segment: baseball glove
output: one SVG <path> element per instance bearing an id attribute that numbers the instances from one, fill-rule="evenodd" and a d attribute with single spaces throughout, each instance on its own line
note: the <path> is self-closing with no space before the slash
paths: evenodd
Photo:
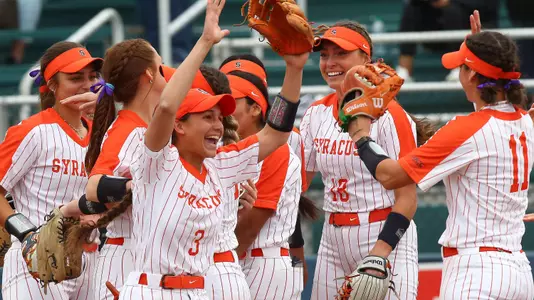
<path id="1" fill-rule="evenodd" d="M 384 300 L 389 289 L 391 289 L 396 295 L 394 283 L 391 279 L 392 275 L 389 262 L 387 259 L 377 256 L 366 256 L 363 260 L 352 274 L 345 277 L 345 281 L 338 293 L 335 299 L 338 300 Z M 380 272 L 384 275 L 372 275 L 365 272 L 367 270 L 371 270 Z"/>
<path id="2" fill-rule="evenodd" d="M 313 31 L 304 14 L 294 0 L 248 0 L 242 8 L 241 12 L 242 16 L 245 16 L 245 8 L 248 3 L 248 12 L 245 19 L 248 21 L 248 26 L 255 30 L 267 39 L 272 49 L 280 55 L 293 54 L 300 54 L 312 51 L 314 40 Z"/>
<path id="3" fill-rule="evenodd" d="M 3 267 L 4 263 L 4 258 L 11 245 L 11 236 L 3 227 L 1 228 L 0 229 L 0 267 Z"/>
<path id="4" fill-rule="evenodd" d="M 27 235 L 22 244 L 22 254 L 31 275 L 42 284 L 46 294 L 47 286 L 50 282 L 58 283 L 62 281 L 79 277 L 82 270 L 82 255 L 68 255 L 64 248 L 66 233 L 69 228 L 78 223 L 75 219 L 64 217 L 57 207 L 48 215 L 45 218 L 46 223 L 41 226 L 38 230 Z"/>
<path id="5" fill-rule="evenodd" d="M 405 80 L 398 76 L 392 68 L 381 62 L 378 63 L 355 66 L 348 71 L 341 86 L 341 90 L 344 95 L 340 105 L 339 114 L 339 124 L 343 131 L 347 133 L 349 123 L 360 115 L 366 116 L 374 120 L 383 115 L 390 101 L 394 99 Z"/>

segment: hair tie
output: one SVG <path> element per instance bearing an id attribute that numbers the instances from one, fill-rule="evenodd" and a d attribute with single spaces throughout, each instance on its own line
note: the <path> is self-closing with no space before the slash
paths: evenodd
<path id="1" fill-rule="evenodd" d="M 512 85 L 521 85 L 520 81 L 516 79 L 513 79 L 511 80 L 507 83 L 504 85 L 504 89 L 507 90 L 509 90 L 510 89 Z"/>
<path id="2" fill-rule="evenodd" d="M 40 86 L 41 82 L 45 81 L 44 80 L 44 78 L 41 73 L 40 69 L 37 69 L 32 71 L 28 74 L 33 78 L 35 78 L 34 83 L 35 86 Z"/>
<path id="3" fill-rule="evenodd" d="M 492 81 L 488 82 L 486 82 L 478 85 L 477 87 L 478 89 L 482 89 L 488 87 L 492 87 L 496 86 L 496 83 Z"/>
<path id="4" fill-rule="evenodd" d="M 98 97 L 97 102 L 98 104 L 106 93 L 110 97 L 113 93 L 114 89 L 114 85 L 110 83 L 105 83 L 104 79 L 100 78 L 99 81 L 90 87 L 90 91 L 94 93 L 96 93 L 100 92 L 99 96 Z M 100 90 L 104 90 L 101 93 Z"/>

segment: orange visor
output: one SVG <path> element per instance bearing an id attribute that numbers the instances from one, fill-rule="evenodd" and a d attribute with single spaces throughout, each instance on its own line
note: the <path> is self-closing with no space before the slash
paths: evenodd
<path id="1" fill-rule="evenodd" d="M 519 79 L 522 73 L 518 72 L 505 72 L 500 68 L 487 63 L 479 58 L 467 48 L 465 42 L 463 42 L 459 50 L 459 51 L 447 53 L 442 56 L 442 63 L 445 68 L 450 69 L 454 69 L 459 67 L 465 64 L 471 69 L 484 76 L 494 79 Z"/>
<path id="2" fill-rule="evenodd" d="M 228 62 L 221 67 L 219 70 L 225 74 L 227 74 L 233 71 L 241 71 L 250 73 L 260 78 L 264 83 L 267 87 L 267 76 L 265 70 L 259 65 L 251 61 L 238 59 L 239 60 L 233 60 Z"/>
<path id="3" fill-rule="evenodd" d="M 233 75 L 227 75 L 230 85 L 232 92 L 232 96 L 236 99 L 243 98 L 247 97 L 251 99 L 259 105 L 261 109 L 263 117 L 265 118 L 268 106 L 267 101 L 259 89 L 253 84 L 247 80 L 237 76 Z"/>
<path id="4" fill-rule="evenodd" d="M 206 91 L 212 95 L 216 95 L 215 94 L 211 87 L 205 78 L 202 74 L 200 70 L 198 70 L 193 81 L 191 89 L 192 88 L 198 88 L 203 90 Z M 169 81 L 173 75 L 175 73 L 176 69 L 165 65 L 161 65 L 162 71 L 163 71 L 163 75 L 166 81 L 169 82 Z"/>
<path id="5" fill-rule="evenodd" d="M 81 47 L 77 47 L 64 52 L 52 60 L 48 65 L 44 71 L 44 77 L 45 81 L 47 81 L 59 72 L 68 73 L 76 73 L 90 64 L 94 62 L 98 62 L 97 69 L 99 70 L 103 63 L 103 59 L 99 58 L 93 58 L 87 49 Z"/>
<path id="6" fill-rule="evenodd" d="M 212 95 L 206 91 L 198 88 L 193 89 L 189 90 L 185 98 L 180 106 L 176 115 L 176 119 L 180 119 L 185 115 L 191 113 L 198 113 L 206 111 L 212 108 L 218 104 L 223 116 L 231 115 L 234 111 L 236 106 L 235 99 L 230 94 Z"/>
<path id="7" fill-rule="evenodd" d="M 366 53 L 367 55 L 371 56 L 371 47 L 367 41 L 362 35 L 357 32 L 347 28 L 343 27 L 332 27 L 325 32 L 322 37 L 317 37 L 315 38 L 313 51 L 316 52 L 321 50 L 321 45 L 323 40 L 331 41 L 343 49 L 349 51 L 353 51 L 359 49 Z"/>

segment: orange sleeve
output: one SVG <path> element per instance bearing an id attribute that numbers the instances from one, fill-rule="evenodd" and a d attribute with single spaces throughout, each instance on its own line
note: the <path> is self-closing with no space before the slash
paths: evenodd
<path id="1" fill-rule="evenodd" d="M 276 210 L 280 198 L 282 193 L 289 165 L 289 145 L 285 144 L 276 150 L 263 161 L 259 179 L 256 185 L 258 193 L 254 206 L 256 207 Z"/>
<path id="2" fill-rule="evenodd" d="M 117 122 L 108 130 L 108 135 L 102 144 L 101 151 L 89 176 L 98 175 L 96 174 L 114 176 L 114 171 L 120 162 L 119 154 L 126 140 L 135 127 L 131 126 L 125 122 Z"/>
<path id="3" fill-rule="evenodd" d="M 462 117 L 458 117 L 450 121 L 439 130 L 423 145 L 398 160 L 399 164 L 416 183 L 420 183 L 423 178 L 435 170 L 438 166 L 442 165 L 446 171 L 442 173 L 437 174 L 433 177 L 442 177 L 453 172 L 475 158 L 470 144 L 465 142 L 470 138 L 486 124 L 490 117 L 489 115 L 475 113 L 468 116 Z M 454 158 L 444 160 L 457 151 Z"/>
<path id="4" fill-rule="evenodd" d="M 401 158 L 412 151 L 417 146 L 414 137 L 411 124 L 408 118 L 409 117 L 404 110 L 398 103 L 397 101 L 392 101 L 388 106 L 388 110 L 392 116 L 397 133 L 398 138 L 400 146 L 399 153 L 399 158 Z"/>
<path id="5" fill-rule="evenodd" d="M 259 142 L 257 135 L 252 135 L 242 140 L 237 143 L 232 144 L 220 147 L 217 149 L 217 153 L 228 152 L 236 151 L 237 152 L 241 151 L 249 147 L 250 146 Z"/>
<path id="6" fill-rule="evenodd" d="M 39 154 L 40 144 L 40 133 L 32 130 L 35 126 L 24 122 L 20 124 L 9 128 L 7 132 L 4 140 L 0 145 L 0 183 L 6 190 L 10 190 L 27 172 L 33 165 Z"/>

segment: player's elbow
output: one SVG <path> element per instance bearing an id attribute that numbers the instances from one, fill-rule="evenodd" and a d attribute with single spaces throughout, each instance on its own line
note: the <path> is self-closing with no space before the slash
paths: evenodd
<path id="1" fill-rule="evenodd" d="M 394 176 L 392 176 L 388 174 L 376 174 L 376 178 L 382 185 L 386 190 L 392 190 L 400 187 L 397 183 Z"/>

